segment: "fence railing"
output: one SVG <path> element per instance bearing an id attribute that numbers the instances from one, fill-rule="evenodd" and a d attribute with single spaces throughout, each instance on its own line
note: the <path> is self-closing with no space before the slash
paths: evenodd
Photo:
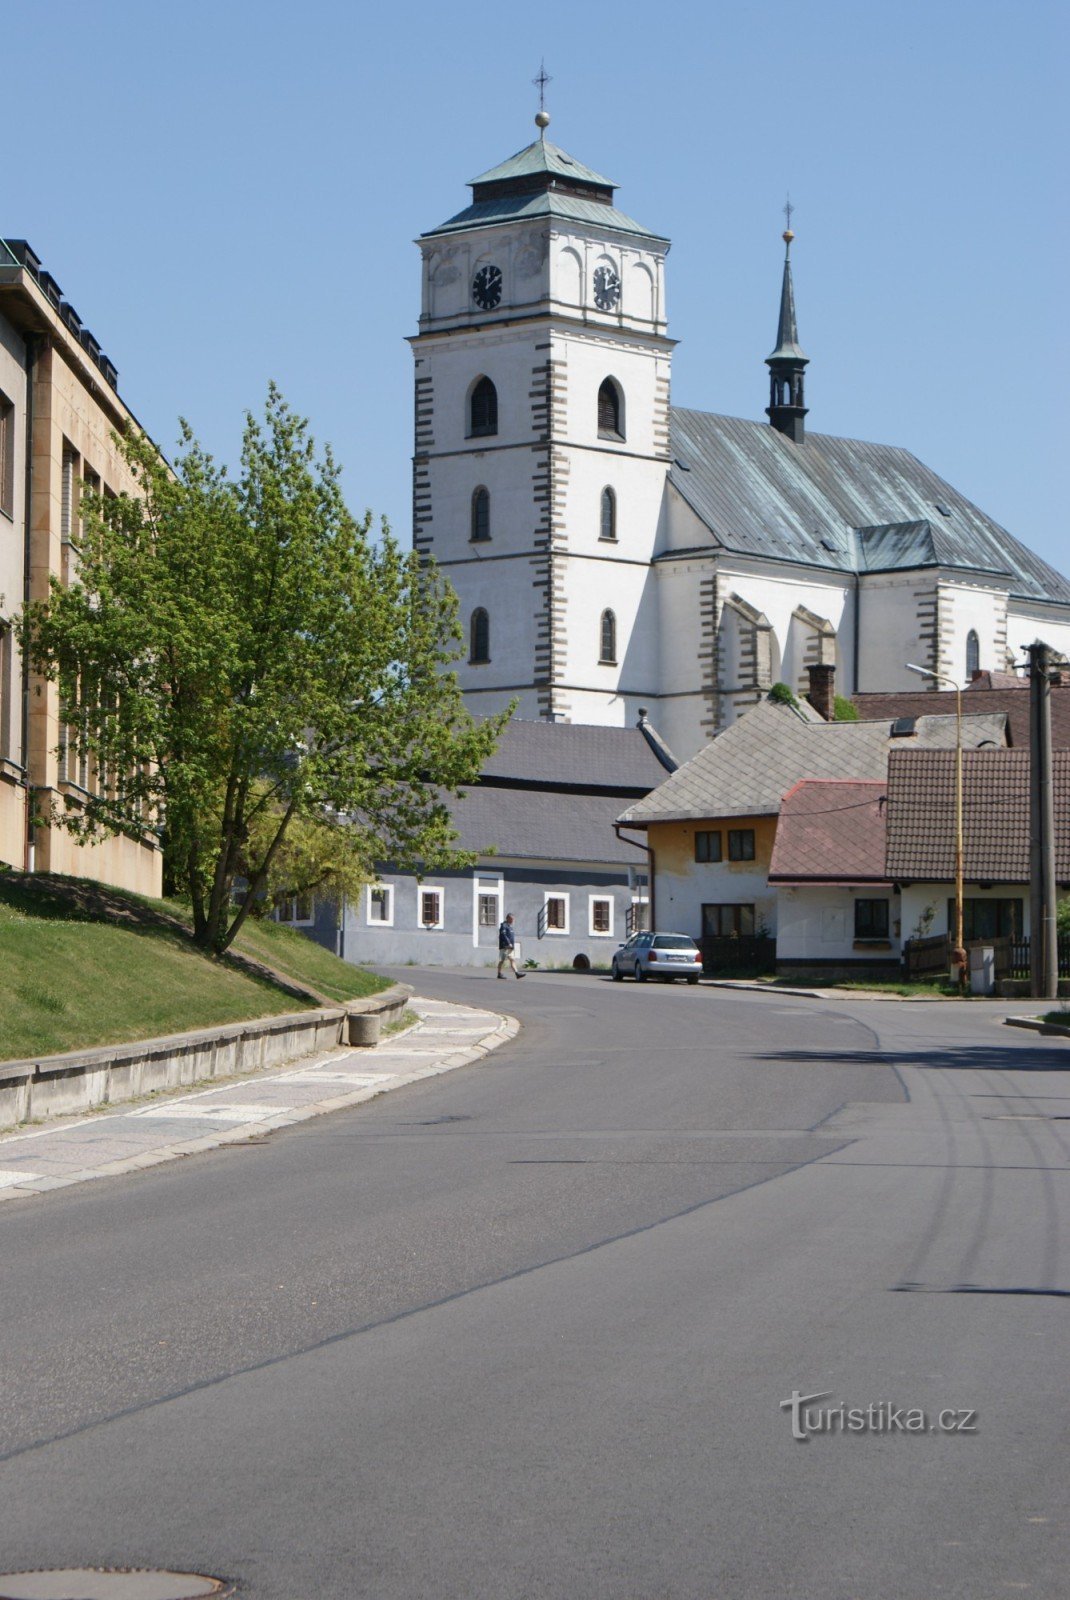
<path id="1" fill-rule="evenodd" d="M 1028 937 L 1006 941 L 1010 949 L 1008 976 L 1025 979 L 1030 977 L 1030 953 L 1031 943 Z M 1060 935 L 1057 940 L 1057 970 L 1059 978 L 1070 978 L 1070 936 Z"/>
<path id="2" fill-rule="evenodd" d="M 768 936 L 718 936 L 704 935 L 698 941 L 702 954 L 704 972 L 715 972 L 728 969 L 754 970 L 759 973 L 773 973 L 776 969 L 776 940 Z"/>
<path id="3" fill-rule="evenodd" d="M 903 947 L 902 956 L 908 982 L 922 979 L 941 973 L 946 976 L 950 966 L 950 941 L 947 935 L 940 935 L 908 940 Z"/>

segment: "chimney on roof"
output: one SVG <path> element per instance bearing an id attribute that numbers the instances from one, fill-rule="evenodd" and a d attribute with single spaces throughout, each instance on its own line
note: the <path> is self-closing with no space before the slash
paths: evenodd
<path id="1" fill-rule="evenodd" d="M 825 721 L 834 721 L 835 683 L 835 666 L 830 664 L 813 664 L 808 667 L 809 687 L 806 698 L 810 704 Z"/>

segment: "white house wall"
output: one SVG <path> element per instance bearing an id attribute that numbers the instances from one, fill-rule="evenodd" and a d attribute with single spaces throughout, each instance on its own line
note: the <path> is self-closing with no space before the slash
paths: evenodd
<path id="1" fill-rule="evenodd" d="M 822 963 L 852 963 L 868 960 L 885 965 L 899 958 L 901 917 L 900 896 L 874 887 L 807 886 L 779 887 L 777 891 L 777 960 Z M 889 907 L 890 948 L 856 947 L 854 932 L 854 905 L 858 898 L 888 900 Z"/>

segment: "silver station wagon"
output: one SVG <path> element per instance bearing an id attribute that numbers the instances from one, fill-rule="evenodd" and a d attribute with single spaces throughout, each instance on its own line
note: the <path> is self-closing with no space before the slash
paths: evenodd
<path id="1" fill-rule="evenodd" d="M 652 977 L 668 983 L 682 977 L 690 984 L 697 984 L 702 972 L 702 956 L 694 940 L 687 936 L 673 933 L 640 932 L 633 935 L 615 953 L 612 960 L 612 979 L 621 982 L 627 973 L 641 983 Z"/>

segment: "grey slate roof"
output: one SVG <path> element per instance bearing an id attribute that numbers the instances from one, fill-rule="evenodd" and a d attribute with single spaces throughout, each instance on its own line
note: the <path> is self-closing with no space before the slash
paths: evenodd
<path id="1" fill-rule="evenodd" d="M 497 749 L 483 768 L 482 782 L 494 784 L 495 780 L 526 784 L 644 793 L 661 783 L 668 773 L 639 729 L 559 723 L 513 718 L 506 726 Z"/>
<path id="2" fill-rule="evenodd" d="M 670 445 L 674 461 L 669 480 L 710 531 L 716 543 L 731 551 L 846 572 L 940 566 L 1002 575 L 1015 596 L 1070 603 L 1070 583 L 905 449 L 811 433 L 798 445 L 764 423 L 675 408 L 670 412 Z"/>
<path id="3" fill-rule="evenodd" d="M 663 237 L 646 228 L 613 206 L 596 200 L 552 191 L 507 196 L 496 199 L 474 202 L 439 226 L 426 231 L 421 237 L 431 238 L 478 226 L 506 225 L 516 221 L 544 217 L 558 218 L 665 242 Z"/>
<path id="4" fill-rule="evenodd" d="M 638 850 L 618 839 L 613 826 L 622 801 L 617 793 L 563 795 L 553 791 L 479 785 L 451 804 L 451 812 L 459 837 L 457 847 L 484 855 L 491 850 L 500 856 L 551 862 L 573 862 L 640 865 L 646 859 Z"/>
<path id="5" fill-rule="evenodd" d="M 884 779 L 890 749 L 904 747 L 947 747 L 955 745 L 955 716 L 921 717 L 909 741 L 891 738 L 892 720 L 825 723 L 807 708 L 803 711 L 766 700 L 752 708 L 645 798 L 626 809 L 618 820 L 638 825 L 675 820 L 778 814 L 783 795 L 802 779 Z M 967 748 L 991 741 L 999 746 L 1005 744 L 1006 718 L 1002 716 L 963 716 L 963 743 Z"/>

